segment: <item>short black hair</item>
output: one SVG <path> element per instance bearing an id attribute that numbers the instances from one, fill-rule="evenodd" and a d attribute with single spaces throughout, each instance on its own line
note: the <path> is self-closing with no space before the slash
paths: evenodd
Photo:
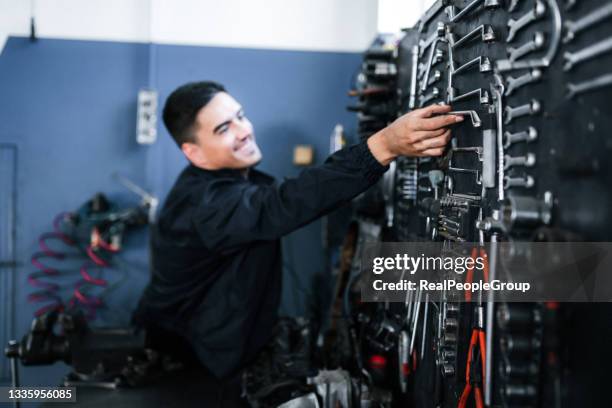
<path id="1" fill-rule="evenodd" d="M 185 84 L 175 89 L 167 99 L 163 111 L 163 120 L 167 129 L 179 147 L 184 143 L 190 142 L 194 144 L 195 140 L 193 132 L 193 127 L 197 114 L 217 93 L 226 92 L 225 88 L 221 84 L 210 81 L 199 81 Z"/>

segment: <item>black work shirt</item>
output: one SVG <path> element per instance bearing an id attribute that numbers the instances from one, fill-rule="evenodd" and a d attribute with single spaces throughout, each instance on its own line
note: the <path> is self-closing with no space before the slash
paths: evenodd
<path id="1" fill-rule="evenodd" d="M 372 155 L 365 143 L 342 149 L 329 157 L 323 165 L 307 168 L 297 177 L 276 184 L 273 178 L 252 168 L 246 178 L 237 170 L 208 171 L 189 165 L 181 173 L 166 200 L 157 223 L 152 230 L 152 278 L 143 295 L 135 315 L 135 321 L 146 326 L 153 325 L 180 335 L 190 344 L 203 365 L 218 377 L 224 377 L 232 373 L 252 357 L 268 341 L 277 316 L 281 290 L 282 263 L 280 237 L 318 218 L 350 200 L 376 182 L 386 170 Z"/>

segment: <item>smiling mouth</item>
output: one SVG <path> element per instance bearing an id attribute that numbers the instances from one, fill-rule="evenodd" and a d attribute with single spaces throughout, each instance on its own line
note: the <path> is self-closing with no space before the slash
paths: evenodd
<path id="1" fill-rule="evenodd" d="M 247 141 L 242 145 L 234 149 L 238 152 L 243 153 L 249 155 L 254 153 L 255 152 L 255 148 L 252 142 L 251 141 Z"/>

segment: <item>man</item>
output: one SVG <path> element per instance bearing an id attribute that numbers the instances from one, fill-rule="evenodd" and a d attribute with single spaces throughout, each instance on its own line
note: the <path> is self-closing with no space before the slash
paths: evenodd
<path id="1" fill-rule="evenodd" d="M 449 106 L 434 105 L 405 115 L 364 142 L 344 149 L 330 156 L 324 164 L 305 169 L 299 177 L 275 184 L 273 178 L 253 168 L 262 158 L 252 127 L 241 106 L 221 85 L 211 82 L 197 82 L 178 87 L 167 99 L 163 113 L 163 120 L 169 132 L 190 163 L 181 173 L 167 198 L 152 234 L 152 278 L 142 298 L 135 316 L 136 321 L 148 328 L 149 337 L 160 347 L 182 353 L 185 360 L 197 360 L 218 378 L 232 378 L 246 362 L 250 361 L 268 340 L 276 320 L 281 287 L 281 266 L 280 237 L 318 218 L 350 200 L 377 182 L 397 155 L 418 156 L 440 156 L 451 136 L 447 127 L 463 119 L 459 116 L 441 115 L 451 110 Z"/>

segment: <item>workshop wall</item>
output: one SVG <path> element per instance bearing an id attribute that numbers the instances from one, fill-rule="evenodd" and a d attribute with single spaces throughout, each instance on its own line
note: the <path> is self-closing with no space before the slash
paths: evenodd
<path id="1" fill-rule="evenodd" d="M 90 0 L 86 1 L 74 0 L 0 0 L 0 51 L 7 35 L 28 36 L 30 31 L 30 16 L 34 14 L 38 36 L 48 38 L 101 40 L 171 44 L 273 49 L 362 52 L 369 44 L 376 33 L 378 0 L 266 0 L 262 2 L 247 0 Z"/>
<path id="2" fill-rule="evenodd" d="M 343 109 L 348 103 L 346 92 L 361 60 L 355 44 L 316 47 L 308 44 L 290 49 L 288 43 L 266 49 L 166 44 L 147 44 L 134 41 L 88 41 L 44 38 L 45 25 L 40 20 L 37 42 L 18 36 L 9 37 L 0 56 L 0 142 L 17 147 L 17 217 L 15 319 L 11 337 L 24 335 L 37 305 L 27 304 L 26 297 L 32 291 L 25 278 L 31 270 L 30 257 L 38 249 L 37 236 L 50 230 L 53 217 L 60 212 L 75 210 L 95 193 L 101 190 L 124 205 L 135 205 L 139 200 L 111 178 L 116 171 L 153 192 L 163 200 L 178 173 L 186 162 L 160 123 L 158 140 L 153 146 L 140 146 L 135 141 L 136 96 L 139 89 L 150 85 L 159 90 L 161 102 L 177 86 L 189 80 L 213 79 L 224 83 L 243 105 L 254 126 L 265 158 L 259 167 L 277 177 L 298 175 L 299 169 L 291 164 L 293 146 L 298 143 L 314 145 L 316 162 L 321 163 L 327 155 L 330 135 L 335 124 L 341 122 L 352 132 L 354 117 Z M 283 295 L 283 313 L 302 315 L 310 305 L 312 276 L 324 272 L 320 221 L 288 236 L 284 242 L 287 290 Z M 110 295 L 108 308 L 100 312 L 103 324 L 125 324 L 148 278 L 147 234 L 145 230 L 130 235 L 123 256 L 129 280 Z M 57 380 L 66 368 L 57 366 L 25 369 L 24 384 L 48 384 Z M 108 277 L 113 280 L 120 275 L 117 271 L 108 271 Z M 78 20 L 80 16 L 74 9 L 70 19 Z M 104 36 L 90 33 L 81 38 Z M 118 27 L 124 26 L 125 20 L 119 19 Z M 9 334 L 1 333 L 0 338 L 8 338 Z M 39 13 L 45 2 L 39 1 Z M 107 31 L 114 26 L 108 22 Z"/>
<path id="3" fill-rule="evenodd" d="M 25 298 L 34 290 L 26 283 L 26 275 L 34 270 L 30 263 L 30 256 L 38 250 L 37 238 L 43 233 L 51 230 L 53 217 L 63 211 L 74 211 L 95 193 L 101 191 L 125 203 L 137 204 L 135 196 L 130 197 L 110 176 L 116 171 L 143 184 L 146 150 L 136 144 L 134 134 L 136 90 L 147 80 L 147 48 L 141 44 L 46 40 L 33 43 L 23 38 L 10 38 L 0 59 L 0 143 L 12 144 L 17 147 L 16 258 L 15 323 L 13 336 L 22 337 L 29 326 L 34 310 L 44 304 L 29 304 Z M 132 235 L 126 244 L 130 250 L 124 256 L 131 264 L 125 271 L 130 274 L 130 282 L 111 298 L 112 303 L 103 317 L 112 322 L 124 321 L 146 275 L 146 238 L 143 233 Z M 40 379 L 40 384 L 52 384 L 46 374 L 55 367 L 26 369 L 25 381 Z M 71 269 L 71 278 L 59 281 L 75 283 L 79 270 Z M 111 280 L 116 279 L 117 272 L 107 274 Z"/>

